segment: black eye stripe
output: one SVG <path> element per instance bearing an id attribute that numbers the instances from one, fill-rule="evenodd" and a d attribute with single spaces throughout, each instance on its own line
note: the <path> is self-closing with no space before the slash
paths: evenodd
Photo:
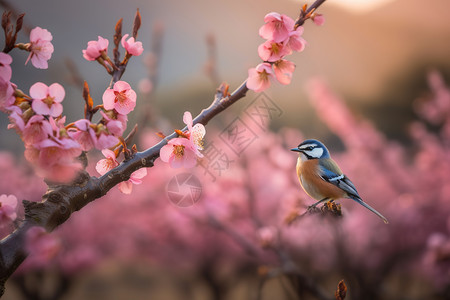
<path id="1" fill-rule="evenodd" d="M 303 148 L 301 148 L 301 150 L 310 151 L 314 149 L 314 147 L 310 146 L 309 147 Z"/>

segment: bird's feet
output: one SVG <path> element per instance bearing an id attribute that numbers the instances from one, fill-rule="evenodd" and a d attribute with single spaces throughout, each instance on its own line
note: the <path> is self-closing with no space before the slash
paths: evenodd
<path id="1" fill-rule="evenodd" d="M 329 200 L 331 201 L 327 201 L 321 208 L 321 210 L 323 213 L 327 213 L 336 216 L 342 216 L 342 211 L 341 206 L 339 203 L 335 203 L 333 200 Z"/>

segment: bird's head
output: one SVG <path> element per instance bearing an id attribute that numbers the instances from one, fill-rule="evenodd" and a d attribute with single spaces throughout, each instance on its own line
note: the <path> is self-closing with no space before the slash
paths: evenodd
<path id="1" fill-rule="evenodd" d="M 330 158 L 330 155 L 328 150 L 325 146 L 324 144 L 319 141 L 312 139 L 308 139 L 299 144 L 297 148 L 292 148 L 291 151 L 299 152 L 300 157 L 304 160 L 318 159 L 323 158 Z"/>

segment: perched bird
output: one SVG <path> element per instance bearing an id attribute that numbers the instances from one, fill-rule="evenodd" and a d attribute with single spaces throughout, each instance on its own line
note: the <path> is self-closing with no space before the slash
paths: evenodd
<path id="1" fill-rule="evenodd" d="M 347 176 L 345 176 L 336 163 L 330 156 L 329 152 L 325 145 L 318 141 L 313 139 L 308 139 L 298 145 L 299 146 L 290 150 L 299 152 L 296 168 L 299 181 L 306 194 L 319 201 L 309 207 L 314 207 L 319 204 L 326 201 L 332 201 L 341 198 L 351 198 L 377 215 L 387 224 L 387 219 L 361 199 L 354 185 Z"/>

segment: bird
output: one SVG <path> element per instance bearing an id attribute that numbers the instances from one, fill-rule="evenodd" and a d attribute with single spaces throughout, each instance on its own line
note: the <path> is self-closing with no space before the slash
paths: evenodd
<path id="1" fill-rule="evenodd" d="M 304 191 L 317 202 L 307 208 L 310 209 L 316 207 L 317 205 L 326 201 L 333 201 L 342 198 L 348 198 L 352 199 L 372 212 L 382 219 L 388 225 L 388 220 L 381 214 L 362 200 L 356 189 L 355 185 L 351 181 L 341 170 L 335 161 L 331 157 L 329 151 L 323 143 L 314 139 L 307 139 L 301 143 L 295 148 L 290 149 L 291 151 L 298 152 L 299 156 L 297 160 L 296 170 L 299 181 Z"/>

